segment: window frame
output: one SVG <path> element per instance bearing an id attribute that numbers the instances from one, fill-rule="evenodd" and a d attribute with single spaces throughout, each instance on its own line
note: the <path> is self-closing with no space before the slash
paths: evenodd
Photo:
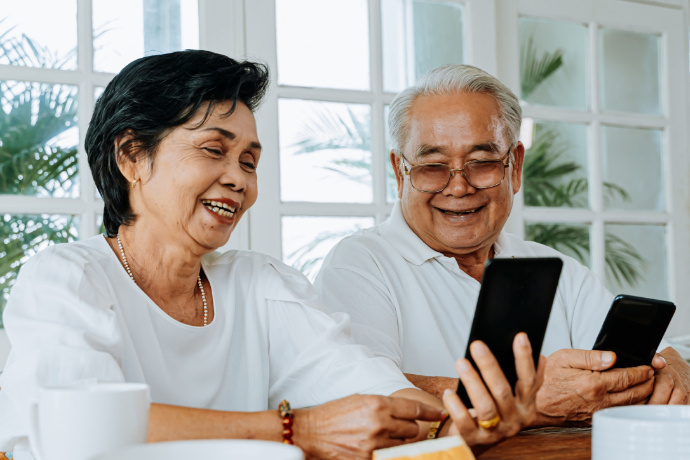
<path id="1" fill-rule="evenodd" d="M 507 51 L 500 61 L 499 76 L 516 94 L 520 94 L 518 26 L 519 17 L 524 16 L 588 24 L 588 78 L 592 85 L 589 91 L 589 110 L 523 105 L 523 117 L 549 121 L 577 122 L 587 125 L 590 129 L 588 156 L 590 209 L 525 207 L 522 192 L 517 195 L 509 223 L 509 230 L 523 237 L 525 222 L 587 223 L 591 225 L 590 240 L 591 269 L 603 280 L 605 276 L 605 223 L 654 224 L 664 225 L 667 231 L 666 264 L 668 277 L 667 290 L 670 301 L 676 302 L 678 308 L 666 335 L 682 334 L 687 329 L 683 325 L 690 323 L 690 306 L 683 302 L 690 294 L 690 285 L 683 281 L 690 276 L 687 262 L 690 258 L 690 212 L 690 191 L 686 180 L 690 165 L 686 152 L 689 140 L 685 130 L 688 123 L 688 92 L 689 88 L 687 26 L 682 13 L 688 9 L 659 2 L 655 5 L 619 0 L 498 0 L 499 47 Z M 666 207 L 664 211 L 631 211 L 605 210 L 603 207 L 601 125 L 662 129 L 665 154 L 662 163 Z M 599 27 L 608 27 L 660 35 L 662 45 L 660 56 L 661 116 L 626 113 L 602 112 L 599 105 Z"/>
<path id="2" fill-rule="evenodd" d="M 369 15 L 371 88 L 376 94 L 364 95 L 360 92 L 288 87 L 280 89 L 273 77 L 266 101 L 257 113 L 257 125 L 264 149 L 259 169 L 259 200 L 238 225 L 226 248 L 253 249 L 281 258 L 281 215 L 339 215 L 374 216 L 377 223 L 385 220 L 391 205 L 385 202 L 385 167 L 388 157 L 385 147 L 383 116 L 384 106 L 392 101 L 394 93 L 383 93 L 381 86 L 381 31 L 374 25 L 380 23 L 380 0 L 369 0 Z M 338 204 L 337 208 L 325 203 L 280 203 L 280 180 L 277 99 L 285 95 L 299 98 L 372 104 L 374 202 L 369 204 Z M 677 50 L 666 52 L 665 59 L 677 54 L 684 69 L 667 75 L 666 88 L 673 88 L 677 108 L 669 116 L 669 127 L 674 133 L 671 147 L 680 161 L 671 168 L 666 163 L 666 172 L 671 179 L 667 185 L 667 198 L 675 191 L 670 216 L 642 215 L 640 221 L 658 220 L 672 224 L 668 239 L 673 241 L 668 253 L 671 298 L 677 300 L 690 298 L 690 284 L 683 281 L 689 276 L 690 245 L 690 192 L 681 179 L 690 176 L 690 161 L 682 156 L 690 142 L 690 133 L 684 134 L 690 108 L 690 74 L 688 70 L 688 23 L 690 19 L 690 0 L 549 0 L 565 8 L 551 16 L 570 21 L 595 8 L 594 1 L 616 8 L 630 8 L 644 17 L 649 8 L 684 12 L 673 21 L 684 21 L 680 28 L 685 33 L 675 37 Z M 42 198 L 0 194 L 0 212 L 12 214 L 72 214 L 80 217 L 79 238 L 88 238 L 96 233 L 97 216 L 102 213 L 103 203 L 97 196 L 89 171 L 83 144 L 94 101 L 95 88 L 105 86 L 114 75 L 93 71 L 93 34 L 91 24 L 91 0 L 77 0 L 78 51 L 77 68 L 73 70 L 30 68 L 0 65 L 0 72 L 5 80 L 74 85 L 79 89 L 78 108 L 80 194 L 78 198 Z M 245 57 L 267 63 L 275 76 L 276 62 L 275 0 L 199 0 L 199 47 L 239 58 Z M 513 89 L 519 88 L 519 53 L 517 49 L 517 13 L 545 17 L 540 0 L 452 0 L 465 5 L 465 48 L 466 62 L 477 66 L 498 77 Z M 525 220 L 554 220 L 554 216 L 563 221 L 597 220 L 592 210 L 571 210 L 567 215 L 560 210 L 524 208 L 520 192 L 506 229 L 521 235 Z M 680 304 L 670 331 L 680 333 L 690 321 L 690 307 Z M 584 121 L 571 113 L 545 114 L 530 107 L 524 115 L 544 119 L 573 116 L 573 121 Z M 603 251 L 603 219 L 595 225 L 592 253 Z M 0 329 L 0 370 L 3 366 L 10 348 L 5 329 Z M 595 263 L 595 272 L 603 274 L 603 261 Z"/>
<path id="3" fill-rule="evenodd" d="M 249 58 L 256 57 L 267 63 L 273 75 L 266 99 L 257 113 L 257 125 L 264 149 L 259 167 L 259 198 L 256 204 L 249 212 L 249 238 L 251 249 L 266 253 L 278 259 L 282 259 L 282 244 L 281 217 L 304 216 L 373 217 L 376 224 L 383 222 L 389 214 L 393 204 L 386 202 L 386 165 L 389 161 L 389 153 L 386 149 L 385 142 L 384 110 L 392 101 L 397 93 L 383 91 L 381 11 L 381 0 L 368 0 L 369 63 L 370 71 L 369 89 L 360 91 L 278 85 L 275 77 L 277 66 L 275 0 L 253 0 L 245 3 L 246 13 L 246 50 Z M 280 169 L 278 119 L 278 100 L 283 98 L 371 105 L 372 141 L 372 176 L 373 199 L 371 203 L 340 203 L 282 202 L 280 198 Z M 444 0 L 464 5 L 465 29 L 464 43 L 466 63 L 481 67 L 494 74 L 497 66 L 495 22 L 484 20 L 496 16 L 495 0 Z M 481 23 L 481 28 L 472 26 Z"/>

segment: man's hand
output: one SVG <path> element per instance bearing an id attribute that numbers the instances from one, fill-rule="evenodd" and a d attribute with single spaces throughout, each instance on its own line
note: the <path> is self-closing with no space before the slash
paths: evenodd
<path id="1" fill-rule="evenodd" d="M 673 348 L 668 347 L 654 357 L 652 364 L 655 370 L 655 382 L 653 390 L 647 404 L 688 404 L 689 400 L 690 386 L 690 366 Z"/>
<path id="2" fill-rule="evenodd" d="M 640 366 L 632 368 L 607 370 L 615 363 L 615 354 L 607 351 L 564 349 L 553 353 L 548 357 L 543 385 L 537 395 L 537 408 L 540 414 L 534 426 L 574 424 L 590 424 L 592 415 L 597 410 L 612 406 L 644 403 L 650 396 L 654 388 L 654 369 L 649 366 Z"/>

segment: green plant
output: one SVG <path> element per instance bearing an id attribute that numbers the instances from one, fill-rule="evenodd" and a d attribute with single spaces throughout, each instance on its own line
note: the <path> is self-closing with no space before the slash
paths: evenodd
<path id="1" fill-rule="evenodd" d="M 538 125 L 534 128 L 532 145 L 526 153 L 523 167 L 524 193 L 524 203 L 528 206 L 561 207 L 588 207 L 588 179 L 580 174 L 581 166 L 573 161 L 565 161 L 563 157 L 568 148 L 556 131 Z M 571 254 L 585 265 L 590 254 L 589 232 L 588 227 L 563 224 L 527 224 L 525 238 Z M 607 232 L 605 236 L 606 251 L 605 258 L 606 273 L 619 284 L 626 283 L 631 286 L 637 284 L 646 266 L 646 261 L 633 246 L 615 235 Z M 521 50 L 521 87 L 523 99 L 527 99 L 537 87 L 564 66 L 563 51 L 546 52 L 538 55 L 531 36 Z M 608 202 L 615 197 L 625 200 L 631 199 L 625 189 L 615 184 L 604 182 L 604 200 Z"/>
<path id="2" fill-rule="evenodd" d="M 568 146 L 562 142 L 557 131 L 536 126 L 531 147 L 526 155 L 523 167 L 524 191 L 524 201 L 527 206 L 568 207 L 588 207 L 588 181 L 586 177 L 577 175 L 581 170 L 581 165 L 563 158 Z M 298 154 L 316 153 L 326 150 L 351 149 L 371 150 L 370 122 L 368 118 L 357 115 L 349 109 L 344 114 L 322 106 L 312 113 L 298 139 L 291 147 L 298 148 Z M 573 226 L 565 224 L 529 224 L 526 229 L 526 238 L 571 254 L 583 263 L 587 265 L 590 249 L 588 228 L 584 226 Z M 564 53 L 560 50 L 538 54 L 531 37 L 521 51 L 521 82 L 523 99 L 527 97 L 547 79 L 564 66 Z M 635 285 L 642 275 L 646 263 L 633 246 L 613 234 L 606 233 L 606 269 L 608 274 L 619 283 Z M 324 242 L 338 240 L 351 232 L 325 232 L 319 235 L 309 244 L 287 255 L 296 267 L 310 273 L 321 258 L 313 256 L 313 250 Z M 355 181 L 367 180 L 371 170 L 369 162 L 357 162 L 335 157 L 326 168 Z M 625 189 L 615 184 L 604 183 L 605 201 L 617 197 L 624 200 L 630 199 Z M 389 180 L 393 179 L 392 171 L 388 171 Z"/>
<path id="3" fill-rule="evenodd" d="M 0 81 L 0 194 L 20 194 L 37 196 L 70 195 L 75 187 L 78 169 L 77 146 L 66 147 L 56 140 L 63 134 L 76 125 L 77 107 L 76 88 L 60 85 L 34 84 L 21 82 Z M 21 264 L 36 252 L 49 244 L 71 241 L 77 238 L 74 217 L 41 215 L 4 215 L 0 227 L 0 310 L 2 310 Z M 24 35 L 10 36 L 10 28 L 0 35 L 0 46 L 7 64 L 59 68 L 70 56 L 57 58 Z"/>
<path id="4" fill-rule="evenodd" d="M 536 88 L 563 66 L 563 51 L 558 49 L 551 53 L 545 52 L 538 56 L 536 48 L 533 42 L 533 37 L 529 37 L 525 45 L 521 48 L 520 55 L 521 84 L 522 98 L 527 99 Z"/>

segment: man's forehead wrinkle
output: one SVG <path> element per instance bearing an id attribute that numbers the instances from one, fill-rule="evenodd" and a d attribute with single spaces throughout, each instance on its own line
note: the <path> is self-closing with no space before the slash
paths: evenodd
<path id="1" fill-rule="evenodd" d="M 443 153 L 445 149 L 441 146 L 423 143 L 423 144 L 419 145 L 416 150 L 414 154 L 415 158 L 419 158 L 430 155 L 436 153 Z"/>

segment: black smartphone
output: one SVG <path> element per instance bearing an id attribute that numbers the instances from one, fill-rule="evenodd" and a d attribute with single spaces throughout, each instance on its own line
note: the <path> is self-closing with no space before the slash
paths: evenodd
<path id="1" fill-rule="evenodd" d="M 613 367 L 625 368 L 651 364 L 653 357 L 674 314 L 676 307 L 672 302 L 628 295 L 619 295 L 614 299 L 593 347 L 594 350 L 604 350 L 616 352 L 616 361 Z"/>
<path id="2" fill-rule="evenodd" d="M 500 365 L 514 392 L 517 377 L 512 346 L 515 335 L 520 332 L 526 332 L 531 343 L 535 365 L 537 365 L 547 325 L 562 269 L 562 260 L 558 258 L 496 258 L 487 261 L 482 279 L 478 300 L 470 333 L 465 357 L 477 368 L 470 354 L 470 344 L 476 340 L 482 340 L 488 346 Z M 460 381 L 456 392 L 466 406 L 470 408 L 472 404 L 462 383 Z"/>

